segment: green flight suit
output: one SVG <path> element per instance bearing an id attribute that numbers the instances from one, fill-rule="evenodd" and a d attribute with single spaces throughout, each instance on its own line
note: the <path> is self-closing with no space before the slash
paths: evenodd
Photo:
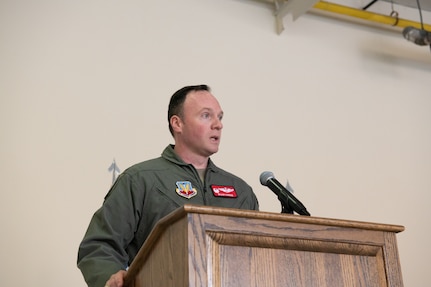
<path id="1" fill-rule="evenodd" d="M 126 269 L 131 263 L 147 237 L 157 222 L 163 217 L 185 204 L 207 205 L 231 208 L 258 210 L 258 201 L 251 187 L 243 180 L 215 166 L 213 162 L 209 160 L 204 183 L 200 180 L 197 170 L 190 164 L 184 163 L 175 153 L 172 145 L 168 145 L 163 152 L 161 157 L 137 164 L 124 171 L 118 178 L 106 196 L 102 207 L 96 211 L 92 218 L 87 231 L 79 247 L 78 256 L 78 265 L 89 287 L 103 287 L 110 276 L 122 269 Z M 216 196 L 211 185 L 234 187 L 237 197 Z"/>

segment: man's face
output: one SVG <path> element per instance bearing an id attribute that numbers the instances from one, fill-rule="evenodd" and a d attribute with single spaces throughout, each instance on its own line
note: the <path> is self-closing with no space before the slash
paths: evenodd
<path id="1" fill-rule="evenodd" d="M 221 120 L 223 116 L 223 112 L 216 98 L 209 91 L 192 91 L 187 96 L 183 106 L 183 110 L 181 131 L 175 141 L 181 141 L 191 153 L 201 156 L 207 157 L 217 152 L 219 147 L 221 136 L 221 131 L 223 127 Z"/>

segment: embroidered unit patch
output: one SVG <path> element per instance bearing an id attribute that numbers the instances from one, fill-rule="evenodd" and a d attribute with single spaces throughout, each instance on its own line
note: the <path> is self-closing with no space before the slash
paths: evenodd
<path id="1" fill-rule="evenodd" d="M 177 181 L 176 184 L 177 188 L 176 189 L 177 194 L 188 199 L 189 199 L 197 195 L 197 191 L 194 187 L 193 189 L 191 182 L 187 181 Z"/>
<path id="2" fill-rule="evenodd" d="M 232 186 L 227 186 L 211 185 L 211 188 L 214 196 L 219 197 L 227 197 L 236 198 L 237 196 L 237 194 L 235 188 Z"/>

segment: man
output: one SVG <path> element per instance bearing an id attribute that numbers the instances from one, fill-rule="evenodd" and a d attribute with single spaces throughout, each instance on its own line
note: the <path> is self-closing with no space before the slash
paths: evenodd
<path id="1" fill-rule="evenodd" d="M 78 251 L 78 264 L 89 287 L 122 287 L 127 268 L 131 263 L 152 229 L 161 218 L 185 204 L 194 204 L 246 209 L 258 210 L 258 201 L 250 186 L 241 179 L 219 168 L 211 161 L 210 156 L 218 151 L 221 138 L 223 111 L 207 85 L 185 87 L 177 91 L 171 98 L 168 110 L 169 129 L 176 143 L 165 148 L 161 157 L 134 165 L 121 174 L 105 198 L 103 205 L 94 215 Z M 231 193 L 219 192 L 230 186 Z"/>

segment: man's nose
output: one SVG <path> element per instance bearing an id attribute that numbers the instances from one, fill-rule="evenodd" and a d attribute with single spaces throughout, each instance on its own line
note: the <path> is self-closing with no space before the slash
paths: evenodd
<path id="1" fill-rule="evenodd" d="M 213 124 L 213 128 L 216 129 L 221 129 L 223 128 L 223 124 L 221 120 L 217 118 L 216 118 Z"/>

